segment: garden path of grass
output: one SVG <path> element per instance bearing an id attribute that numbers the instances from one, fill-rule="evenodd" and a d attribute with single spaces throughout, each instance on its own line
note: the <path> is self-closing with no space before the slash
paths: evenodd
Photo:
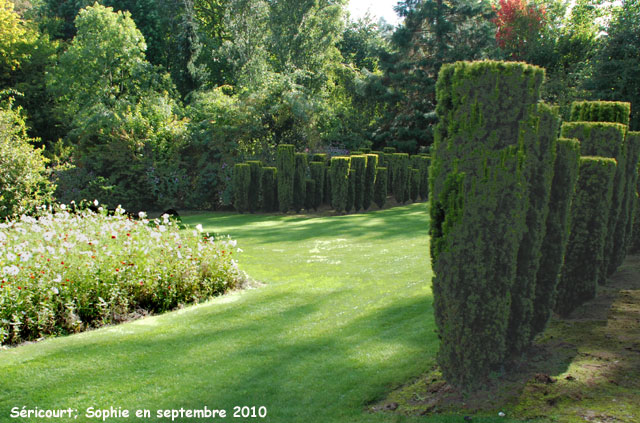
<path id="1" fill-rule="evenodd" d="M 423 203 L 369 213 L 336 217 L 273 216 L 214 213 L 193 215 L 183 219 L 189 224 L 202 223 L 206 231 L 231 234 L 244 251 L 238 258 L 242 269 L 265 284 L 258 288 L 230 294 L 193 307 L 116 326 L 0 351 L 0 422 L 19 421 L 9 418 L 11 407 L 78 408 L 81 416 L 75 422 L 100 421 L 83 417 L 85 408 L 120 407 L 127 410 L 185 408 L 225 408 L 230 415 L 233 406 L 267 406 L 269 422 L 350 422 L 425 421 L 425 419 L 365 413 L 366 405 L 383 397 L 389 391 L 433 366 L 438 343 L 433 320 L 428 251 L 428 214 Z M 141 422 L 170 421 L 129 417 L 108 422 Z M 427 421 L 461 421 L 459 416 L 436 416 Z M 227 417 L 221 421 L 262 421 Z M 193 419 L 177 419 L 182 423 L 197 422 Z"/>

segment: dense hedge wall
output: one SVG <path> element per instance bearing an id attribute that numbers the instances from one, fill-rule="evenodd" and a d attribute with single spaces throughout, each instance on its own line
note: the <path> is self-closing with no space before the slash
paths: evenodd
<path id="1" fill-rule="evenodd" d="M 628 250 L 637 251 L 637 249 L 631 247 L 634 243 L 633 239 L 640 240 L 640 233 L 637 229 L 640 225 L 640 219 L 638 218 L 637 209 L 639 201 L 637 196 L 640 189 L 639 183 L 640 163 L 636 163 L 636 168 L 631 167 L 633 160 L 628 161 L 629 173 L 632 176 L 628 179 L 627 194 L 627 200 L 628 204 L 627 211 L 627 217 L 625 233 L 625 244 L 624 253 Z M 628 135 L 629 156 L 640 160 L 640 132 L 629 132 Z M 640 241 L 636 246 L 640 248 Z"/>
<path id="2" fill-rule="evenodd" d="M 626 141 L 627 153 L 625 167 L 625 182 L 622 206 L 619 219 L 616 226 L 614 238 L 616 240 L 609 264 L 609 274 L 613 273 L 623 262 L 629 246 L 633 222 L 633 215 L 636 193 L 636 188 L 638 177 L 637 169 L 640 156 L 640 132 L 627 132 Z"/>
<path id="3" fill-rule="evenodd" d="M 537 113 L 531 116 L 532 120 L 525 125 L 521 134 L 526 151 L 526 158 L 524 170 L 528 194 L 528 208 L 526 216 L 526 228 L 518 249 L 516 275 L 511 291 L 511 309 L 507 336 L 510 352 L 514 354 L 521 354 L 531 341 L 531 326 L 534 305 L 536 276 L 540 262 L 542 241 L 545 235 L 555 158 L 557 137 L 561 118 L 547 105 L 539 103 Z"/>
<path id="4" fill-rule="evenodd" d="M 580 144 L 578 140 L 560 138 L 557 142 L 556 155 L 549 203 L 549 209 L 546 221 L 546 229 L 540 250 L 541 254 L 540 262 L 536 276 L 534 301 L 530 335 L 530 340 L 544 330 L 555 305 L 558 284 L 569 236 L 569 217 L 577 179 L 580 154 Z"/>
<path id="5" fill-rule="evenodd" d="M 261 187 L 262 169 L 262 165 L 261 161 L 245 161 L 250 166 L 250 170 L 249 199 L 249 211 L 253 213 L 261 208 L 260 202 L 261 198 Z"/>
<path id="6" fill-rule="evenodd" d="M 329 169 L 331 189 L 331 206 L 339 213 L 346 211 L 347 203 L 350 161 L 350 157 L 341 156 L 331 157 L 331 165 Z"/>
<path id="7" fill-rule="evenodd" d="M 321 153 L 316 153 L 311 156 L 311 161 L 314 162 L 319 162 L 326 163 L 327 161 L 327 154 Z"/>
<path id="8" fill-rule="evenodd" d="M 392 154 L 396 153 L 396 148 L 394 147 L 383 147 L 383 153 L 388 154 Z"/>
<path id="9" fill-rule="evenodd" d="M 307 171 L 308 166 L 307 161 L 307 155 L 304 153 L 295 153 L 294 158 L 295 162 L 295 166 L 293 182 L 293 209 L 298 212 L 305 206 L 306 187 Z"/>
<path id="10" fill-rule="evenodd" d="M 357 212 L 363 208 L 365 189 L 365 183 L 367 163 L 367 156 L 363 155 L 351 155 L 351 168 L 354 172 L 354 200 L 353 209 Z"/>
<path id="11" fill-rule="evenodd" d="M 378 165 L 378 154 L 367 154 L 367 163 L 365 173 L 364 191 L 363 202 L 362 206 L 364 210 L 368 210 L 374 200 L 376 172 Z"/>
<path id="12" fill-rule="evenodd" d="M 323 203 L 331 205 L 332 195 L 331 181 L 330 166 L 331 162 L 330 160 L 326 162 L 325 177 L 324 192 Z"/>
<path id="13" fill-rule="evenodd" d="M 374 186 L 374 196 L 373 200 L 380 209 L 385 205 L 387 197 L 387 185 L 388 187 L 387 178 L 387 167 L 377 167 L 376 178 Z"/>
<path id="14" fill-rule="evenodd" d="M 629 250 L 635 253 L 640 252 L 640 195 L 637 194 L 640 193 L 640 166 L 638 169 L 638 175 L 637 179 L 638 183 L 636 187 L 636 192 L 634 201 L 635 205 L 634 210 L 632 211 L 634 218 L 633 217 L 632 228 L 629 236 L 630 242 Z"/>
<path id="15" fill-rule="evenodd" d="M 571 108 L 570 121 L 608 122 L 617 122 L 628 126 L 630 117 L 630 103 L 626 102 L 594 101 L 584 101 L 582 102 L 573 102 Z"/>
<path id="16" fill-rule="evenodd" d="M 349 169 L 348 177 L 347 196 L 345 211 L 348 213 L 355 209 L 355 199 L 356 193 L 357 187 L 356 189 L 357 172 L 353 169 Z"/>
<path id="17" fill-rule="evenodd" d="M 412 168 L 410 170 L 411 174 L 410 181 L 410 200 L 413 202 L 417 202 L 419 198 L 420 178 L 420 170 Z"/>
<path id="18" fill-rule="evenodd" d="M 615 237 L 616 226 L 622 209 L 626 176 L 626 156 L 627 150 L 625 142 L 625 138 L 627 127 L 623 124 L 608 122 L 565 122 L 562 126 L 562 136 L 568 138 L 577 138 L 581 143 L 581 156 L 597 156 L 614 158 L 618 164 L 613 184 L 613 191 L 609 214 L 605 245 L 605 253 L 598 280 L 602 283 L 606 282 L 610 262 L 614 261 L 613 254 L 616 242 Z M 619 244 L 625 240 L 618 240 Z"/>
<path id="19" fill-rule="evenodd" d="M 243 163 L 239 163 L 234 166 L 233 180 L 234 190 L 234 205 L 239 214 L 249 210 L 249 190 L 251 178 L 251 174 L 250 165 Z"/>
<path id="20" fill-rule="evenodd" d="M 304 208 L 309 212 L 312 208 L 317 211 L 317 207 L 315 202 L 316 194 L 316 180 L 308 178 L 310 179 L 305 179 L 305 199 Z"/>
<path id="21" fill-rule="evenodd" d="M 326 166 L 324 162 L 312 161 L 309 165 L 311 179 L 315 181 L 314 193 L 314 197 L 312 202 L 313 208 L 317 210 L 323 203 L 324 195 L 326 172 Z"/>
<path id="22" fill-rule="evenodd" d="M 614 177 L 616 170 L 616 161 L 610 158 L 582 156 L 580 160 L 578 181 L 576 187 L 576 191 L 571 210 L 571 220 L 569 240 L 566 253 L 564 266 L 558 289 L 558 294 L 555 309 L 558 314 L 565 316 L 569 315 L 574 309 L 583 303 L 595 297 L 601 268 L 604 262 L 604 258 L 607 229 Z"/>
<path id="23" fill-rule="evenodd" d="M 539 99 L 540 86 L 544 77 L 544 69 L 520 63 L 484 61 L 480 62 L 459 62 L 442 67 L 436 84 L 437 102 L 436 112 L 439 119 L 435 132 L 435 149 L 430 170 L 431 216 L 431 247 L 434 275 L 432 284 L 436 325 L 441 342 L 437 360 L 446 380 L 455 386 L 470 388 L 482 383 L 493 369 L 499 368 L 505 361 L 508 344 L 506 335 L 511 306 L 511 289 L 514 283 L 519 245 L 525 230 L 525 217 L 528 200 L 523 166 L 525 146 L 520 134 L 523 125 L 529 125 Z"/>
<path id="24" fill-rule="evenodd" d="M 294 153 L 295 146 L 288 144 L 279 144 L 277 151 L 277 187 L 279 208 L 281 212 L 285 213 L 292 208 L 293 204 L 294 177 L 295 165 Z"/>
<path id="25" fill-rule="evenodd" d="M 273 212 L 278 210 L 277 180 L 277 169 L 274 167 L 264 167 L 262 170 L 262 180 L 261 184 L 262 188 L 262 206 L 264 211 L 269 212 Z"/>
<path id="26" fill-rule="evenodd" d="M 409 166 L 409 155 L 406 153 L 394 153 L 392 156 L 392 167 L 393 187 L 392 192 L 397 202 L 402 204 L 408 200 L 409 194 L 407 189 L 410 175 Z"/>

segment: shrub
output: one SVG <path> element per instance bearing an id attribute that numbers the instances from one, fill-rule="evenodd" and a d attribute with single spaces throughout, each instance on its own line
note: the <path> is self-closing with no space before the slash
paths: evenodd
<path id="1" fill-rule="evenodd" d="M 326 163 L 327 161 L 327 154 L 321 153 L 316 153 L 311 156 L 311 161 L 314 162 L 319 162 Z"/>
<path id="2" fill-rule="evenodd" d="M 359 150 L 354 150 L 356 151 L 351 151 L 350 154 L 352 156 L 361 155 L 365 154 L 363 152 Z"/>
<path id="3" fill-rule="evenodd" d="M 419 170 L 419 195 L 423 202 L 428 200 L 429 186 L 429 168 L 431 160 L 431 157 L 426 155 L 418 155 L 413 157 L 413 167 Z"/>
<path id="4" fill-rule="evenodd" d="M 345 210 L 348 213 L 355 209 L 356 182 L 357 176 L 357 172 L 353 169 L 349 169 L 348 183 L 347 192 L 347 198 Z"/>
<path id="5" fill-rule="evenodd" d="M 627 128 L 624 124 L 605 122 L 565 122 L 562 126 L 562 136 L 568 138 L 577 138 L 581 143 L 581 156 L 596 156 L 614 158 L 618 163 L 614 180 L 612 199 L 609 208 L 609 219 L 606 231 L 605 255 L 598 280 L 604 284 L 608 275 L 609 264 L 614 261 L 613 252 L 616 244 L 615 235 L 615 230 L 622 208 L 625 182 L 626 156 L 625 136 Z M 619 239 L 618 243 L 624 241 Z"/>
<path id="6" fill-rule="evenodd" d="M 261 208 L 260 200 L 261 195 L 262 163 L 259 161 L 245 161 L 250 167 L 249 201 L 249 211 L 253 213 Z"/>
<path id="7" fill-rule="evenodd" d="M 396 148 L 394 147 L 383 147 L 383 152 L 386 154 L 392 154 L 396 153 Z"/>
<path id="8" fill-rule="evenodd" d="M 393 194 L 393 172 L 395 165 L 393 153 L 384 153 L 384 164 L 387 169 L 387 190 L 388 194 Z"/>
<path id="9" fill-rule="evenodd" d="M 364 200 L 365 190 L 365 186 L 367 163 L 367 156 L 363 155 L 353 155 L 351 158 L 351 168 L 354 172 L 355 181 L 354 182 L 354 211 L 358 211 L 362 209 Z"/>
<path id="10" fill-rule="evenodd" d="M 266 167 L 262 169 L 262 202 L 263 210 L 268 212 L 278 211 L 277 178 L 277 169 L 274 167 Z"/>
<path id="11" fill-rule="evenodd" d="M 637 198 L 638 194 L 638 174 L 640 170 L 638 167 L 638 161 L 640 158 L 640 132 L 629 132 L 627 136 L 629 152 L 628 156 L 627 165 L 628 171 L 626 191 L 626 226 L 624 236 L 625 241 L 623 250 L 619 253 L 622 255 L 629 249 L 632 243 L 635 231 L 637 240 L 640 236 L 640 233 L 634 229 L 634 223 L 637 229 L 640 222 L 636 214 L 636 210 L 638 202 Z M 619 258 L 620 265 L 624 259 L 624 256 Z M 635 161 L 635 168 L 633 165 Z"/>
<path id="12" fill-rule="evenodd" d="M 113 216 L 107 216 L 105 211 L 97 214 L 87 211 L 71 215 L 60 206 L 53 214 L 48 211 L 42 212 L 37 219 L 24 216 L 0 227 L 0 237 L 5 245 L 5 254 L 0 255 L 0 267 L 3 271 L 0 290 L 0 344 L 13 344 L 50 335 L 65 334 L 126 320 L 140 309 L 154 313 L 166 311 L 187 303 L 202 301 L 231 289 L 241 281 L 241 275 L 233 259 L 237 251 L 235 242 L 227 238 L 214 239 L 195 230 L 181 231 L 167 216 L 153 221 L 129 219 L 119 207 Z"/>
<path id="13" fill-rule="evenodd" d="M 420 177 L 420 170 L 411 168 L 413 169 L 410 169 L 411 173 L 410 184 L 410 198 L 412 202 L 417 202 L 419 197 Z"/>
<path id="14" fill-rule="evenodd" d="M 330 161 L 328 161 L 327 163 L 326 161 L 325 177 L 324 192 L 323 203 L 328 204 L 326 205 L 331 205 L 331 201 L 332 191 L 331 186 Z"/>
<path id="15" fill-rule="evenodd" d="M 617 122 L 628 126 L 630 117 L 630 103 L 626 102 L 596 101 L 584 101 L 582 102 L 573 102 L 571 108 L 570 121 L 608 122 Z"/>
<path id="16" fill-rule="evenodd" d="M 540 263 L 542 243 L 545 235 L 555 158 L 557 137 L 561 118 L 546 104 L 539 104 L 537 113 L 523 132 L 526 157 L 524 170 L 528 194 L 528 208 L 525 221 L 527 229 L 524 233 L 518 249 L 516 275 L 511 292 L 511 309 L 507 336 L 510 352 L 519 355 L 530 343 L 534 303 L 536 290 L 535 286 L 537 273 Z"/>
<path id="17" fill-rule="evenodd" d="M 277 187 L 279 208 L 281 212 L 285 213 L 292 208 L 293 204 L 294 186 L 294 173 L 295 169 L 294 146 L 287 144 L 282 144 L 278 146 L 277 155 Z"/>
<path id="18" fill-rule="evenodd" d="M 430 170 L 431 253 L 434 275 L 432 283 L 435 319 L 441 342 L 437 360 L 447 381 L 453 385 L 470 389 L 479 386 L 492 371 L 504 364 L 508 345 L 506 335 L 511 309 L 511 290 L 515 277 L 519 244 L 526 229 L 525 218 L 528 202 L 523 165 L 526 139 L 520 136 L 536 113 L 541 84 L 544 77 L 544 69 L 522 63 L 483 61 L 479 62 L 459 62 L 441 67 L 436 86 L 438 123 L 435 130 L 434 153 Z"/>
<path id="19" fill-rule="evenodd" d="M 315 206 L 316 190 L 316 180 L 312 179 L 305 179 L 305 204 L 304 206 L 307 211 L 311 211 L 311 209 L 317 210 L 317 207 Z"/>
<path id="20" fill-rule="evenodd" d="M 295 153 L 294 187 L 293 198 L 293 207 L 296 212 L 298 212 L 303 208 L 305 203 L 306 187 L 305 183 L 307 172 L 307 155 L 304 153 Z"/>
<path id="21" fill-rule="evenodd" d="M 630 241 L 630 251 L 635 252 L 635 253 L 640 252 L 640 195 L 637 193 L 640 193 L 640 168 L 639 166 L 637 179 L 638 183 L 636 187 L 636 191 L 634 195 L 635 196 L 634 200 L 635 206 L 632 212 L 634 217 L 632 224 L 632 228 L 629 235 Z"/>
<path id="22" fill-rule="evenodd" d="M 393 172 L 392 170 L 393 184 L 393 193 L 397 202 L 401 204 L 407 201 L 409 196 L 407 190 L 410 175 L 409 168 L 409 155 L 406 153 L 394 153 L 392 156 L 392 164 Z"/>
<path id="23" fill-rule="evenodd" d="M 376 173 L 376 178 L 374 188 L 374 196 L 373 200 L 380 209 L 385 205 L 387 198 L 387 167 L 378 167 Z"/>
<path id="24" fill-rule="evenodd" d="M 376 170 L 378 166 L 378 155 L 374 154 L 367 154 L 367 163 L 365 173 L 364 191 L 363 202 L 362 206 L 364 210 L 368 210 L 372 203 L 374 198 L 375 186 Z"/>
<path id="25" fill-rule="evenodd" d="M 560 315 L 567 316 L 578 306 L 595 297 L 601 268 L 604 261 L 604 252 L 614 176 L 616 172 L 616 163 L 614 159 L 599 157 L 584 156 L 580 157 L 579 172 L 575 195 L 571 210 L 571 222 L 569 240 L 567 247 L 563 271 L 560 280 L 555 310 Z"/>
<path id="26" fill-rule="evenodd" d="M 234 188 L 234 205 L 237 211 L 241 213 L 248 211 L 250 206 L 249 201 L 249 194 L 251 179 L 250 165 L 245 163 L 239 163 L 234 166 L 233 182 Z"/>
<path id="27" fill-rule="evenodd" d="M 371 153 L 371 148 L 361 148 L 360 150 L 366 155 Z"/>
<path id="28" fill-rule="evenodd" d="M 331 206 L 339 213 L 346 211 L 349 185 L 348 183 L 350 163 L 350 158 L 343 156 L 337 156 L 331 158 L 331 166 L 329 170 L 331 177 Z"/>
<path id="29" fill-rule="evenodd" d="M 546 221 L 546 229 L 542 245 L 540 249 L 541 253 L 540 263 L 536 275 L 534 304 L 530 338 L 532 339 L 544 330 L 555 305 L 559 278 L 564 260 L 566 248 L 569 237 L 569 217 L 577 179 L 580 154 L 580 141 L 560 138 L 557 143 L 556 155 L 549 204 L 549 210 Z"/>
<path id="30" fill-rule="evenodd" d="M 50 201 L 53 187 L 48 181 L 45 175 L 45 166 L 46 160 L 42 154 L 42 150 L 36 149 L 30 144 L 35 140 L 28 138 L 25 122 L 19 112 L 10 108 L 6 109 L 0 108 L 0 220 L 27 212 L 33 209 L 38 205 Z"/>
<path id="31" fill-rule="evenodd" d="M 316 162 L 314 161 L 309 164 L 311 180 L 312 178 L 315 182 L 314 197 L 311 204 L 316 211 L 321 205 L 323 201 L 324 195 L 326 172 L 326 167 L 324 162 Z"/>

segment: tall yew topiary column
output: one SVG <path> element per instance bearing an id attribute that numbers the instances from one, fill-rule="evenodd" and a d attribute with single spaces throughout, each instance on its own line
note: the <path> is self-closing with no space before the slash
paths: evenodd
<path id="1" fill-rule="evenodd" d="M 346 211 L 347 204 L 350 161 L 349 157 L 338 156 L 331 159 L 331 165 L 329 169 L 330 175 L 331 199 L 331 206 L 339 213 Z"/>
<path id="2" fill-rule="evenodd" d="M 304 153 L 295 153 L 294 159 L 295 165 L 293 183 L 293 208 L 297 213 L 305 206 L 306 189 L 307 159 L 307 155 Z"/>
<path id="3" fill-rule="evenodd" d="M 609 211 L 611 203 L 613 182 L 616 171 L 616 161 L 610 158 L 587 156 L 582 156 L 580 160 L 578 181 L 571 211 L 570 235 L 566 253 L 564 266 L 558 289 L 558 294 L 555 309 L 557 313 L 564 316 L 568 315 L 577 307 L 583 303 L 595 297 L 597 288 L 599 275 L 604 259 Z"/>
<path id="4" fill-rule="evenodd" d="M 474 388 L 504 362 L 508 348 L 506 336 L 511 308 L 511 295 L 515 277 L 519 247 L 524 233 L 528 196 L 524 165 L 526 156 L 525 137 L 520 134 L 529 131 L 536 118 L 540 87 L 544 76 L 543 69 L 521 63 L 484 61 L 480 62 L 460 62 L 442 67 L 436 84 L 438 124 L 435 133 L 435 149 L 430 170 L 431 254 L 434 272 L 433 289 L 435 318 L 441 343 L 437 359 L 445 378 L 454 385 L 466 388 Z"/>
<path id="5" fill-rule="evenodd" d="M 395 198 L 398 203 L 402 204 L 407 201 L 410 193 L 408 193 L 408 188 L 410 180 L 410 171 L 409 164 L 410 166 L 409 155 L 406 153 L 394 153 L 391 160 L 392 166 L 392 174 L 393 179 L 392 183 L 393 187 L 392 190 Z"/>
<path id="6" fill-rule="evenodd" d="M 370 207 L 374 199 L 376 173 L 378 165 L 378 154 L 366 154 L 367 160 L 365 175 L 364 192 L 362 208 L 367 211 Z"/>
<path id="7" fill-rule="evenodd" d="M 323 201 L 324 196 L 326 172 L 326 167 L 324 162 L 312 161 L 309 165 L 311 179 L 315 180 L 315 193 L 314 198 L 312 203 L 315 210 L 317 210 L 321 205 Z"/>
<path id="8" fill-rule="evenodd" d="M 549 210 L 546 221 L 546 231 L 542 242 L 540 263 L 536 274 L 535 291 L 530 336 L 531 340 L 545 329 L 555 305 L 558 283 L 569 235 L 569 217 L 577 180 L 580 154 L 580 144 L 578 140 L 573 140 L 560 138 L 557 143 L 556 155 L 549 204 Z"/>
<path id="9" fill-rule="evenodd" d="M 293 195 L 295 162 L 294 157 L 294 146 L 289 144 L 279 144 L 277 151 L 277 175 L 278 197 L 279 208 L 281 212 L 285 213 L 293 207 Z"/>
<path id="10" fill-rule="evenodd" d="M 234 205 L 239 214 L 249 210 L 249 191 L 251 175 L 250 165 L 243 163 L 237 163 L 234 167 L 233 177 L 234 197 Z"/>
<path id="11" fill-rule="evenodd" d="M 637 229 L 640 222 L 635 211 L 638 203 L 638 178 L 640 170 L 638 166 L 640 158 L 640 132 L 629 132 L 627 136 L 628 140 L 629 155 L 630 159 L 627 163 L 627 175 L 628 175 L 625 200 L 626 204 L 625 210 L 626 212 L 626 226 L 624 232 L 624 245 L 623 250 L 619 253 L 623 256 L 618 258 L 620 265 L 624 259 L 624 256 L 631 246 L 634 235 L 634 221 Z M 637 218 L 639 222 L 635 222 Z M 636 236 L 640 235 L 638 232 Z"/>
<path id="12" fill-rule="evenodd" d="M 367 163 L 367 155 L 351 155 L 351 168 L 354 172 L 354 200 L 353 209 L 357 212 L 363 208 L 365 189 L 365 182 Z"/>
<path id="13" fill-rule="evenodd" d="M 249 211 L 253 213 L 254 212 L 260 209 L 261 205 L 260 204 L 261 188 L 262 178 L 262 165 L 261 161 L 255 160 L 257 161 L 249 161 L 245 162 L 250 166 L 250 173 L 249 198 Z"/>
<path id="14" fill-rule="evenodd" d="M 388 185 L 387 180 L 387 167 L 378 167 L 376 173 L 376 178 L 374 186 L 374 196 L 373 200 L 378 207 L 381 208 L 385 205 L 387 197 L 387 189 Z"/>
<path id="15" fill-rule="evenodd" d="M 263 201 L 262 202 L 263 210 L 267 212 L 273 212 L 278 210 L 277 187 L 277 169 L 274 167 L 264 167 L 262 170 L 262 197 Z"/>

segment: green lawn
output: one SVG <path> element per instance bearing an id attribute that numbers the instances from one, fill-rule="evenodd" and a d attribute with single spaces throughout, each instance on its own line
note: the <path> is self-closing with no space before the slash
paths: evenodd
<path id="1" fill-rule="evenodd" d="M 244 215 L 217 213 L 199 214 L 183 219 L 189 224 L 201 223 L 206 231 L 230 234 L 244 251 L 238 258 L 242 269 L 265 286 L 227 295 L 203 304 L 125 324 L 0 351 L 0 421 L 19 421 L 9 418 L 11 407 L 76 408 L 81 412 L 77 422 L 98 421 L 82 416 L 88 407 L 156 410 L 187 408 L 225 408 L 229 414 L 234 406 L 267 406 L 267 419 L 235 419 L 228 416 L 224 421 L 308 422 L 462 421 L 460 416 L 405 419 L 401 417 L 364 412 L 366 404 L 381 398 L 392 389 L 431 368 L 439 342 L 434 331 L 428 250 L 428 215 L 424 203 L 364 214 L 335 217 L 309 218 L 294 216 Z M 109 418 L 108 422 L 153 422 L 171 419 L 130 419 Z M 183 423 L 201 420 L 176 419 Z"/>

